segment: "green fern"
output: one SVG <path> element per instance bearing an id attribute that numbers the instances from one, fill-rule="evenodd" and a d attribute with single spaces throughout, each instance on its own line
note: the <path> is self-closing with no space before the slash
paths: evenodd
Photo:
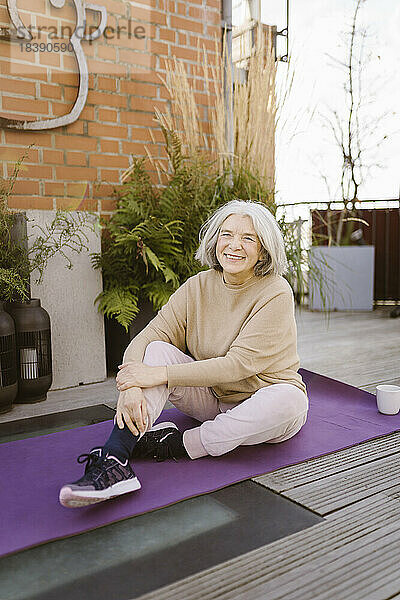
<path id="1" fill-rule="evenodd" d="M 138 313 L 139 311 L 137 300 L 137 288 L 127 287 L 112 287 L 114 288 L 104 290 L 96 297 L 95 301 L 98 305 L 99 311 L 109 318 L 114 318 L 128 331 L 129 326 Z"/>
<path id="2" fill-rule="evenodd" d="M 167 282 L 161 282 L 157 281 L 157 282 L 148 283 L 143 286 L 146 291 L 148 298 L 152 303 L 155 310 L 161 309 L 163 305 L 167 302 L 174 290 Z"/>
<path id="3" fill-rule="evenodd" d="M 141 159 L 134 159 L 130 178 L 121 187 L 117 194 L 117 208 L 109 221 L 104 224 L 102 254 L 92 256 L 94 266 L 102 270 L 105 291 L 98 299 L 99 310 L 127 327 L 133 319 L 135 311 L 131 309 L 149 300 L 155 310 L 159 310 L 178 287 L 191 276 L 207 268 L 200 265 L 194 258 L 199 242 L 199 232 L 202 225 L 218 207 L 235 198 L 250 199 L 262 201 L 275 213 L 274 197 L 257 176 L 244 170 L 233 174 L 233 186 L 229 173 L 218 174 L 215 162 L 199 154 L 184 157 L 181 142 L 178 134 L 161 126 L 171 166 L 171 172 L 165 186 L 161 189 L 153 185 Z M 113 289 L 119 292 L 110 296 Z"/>
<path id="4" fill-rule="evenodd" d="M 143 250 L 148 259 L 148 261 L 152 264 L 156 271 L 161 271 L 164 275 L 166 283 L 171 282 L 176 289 L 179 285 L 179 279 L 175 273 L 160 259 L 154 253 L 150 248 L 145 246 Z"/>

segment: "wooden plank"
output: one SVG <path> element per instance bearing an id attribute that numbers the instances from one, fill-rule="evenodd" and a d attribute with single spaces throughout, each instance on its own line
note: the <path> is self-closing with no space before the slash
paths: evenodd
<path id="1" fill-rule="evenodd" d="M 299 464 L 283 468 L 273 472 L 253 479 L 256 482 L 277 492 L 288 490 L 311 482 L 320 480 L 335 474 L 372 462 L 377 459 L 392 455 L 400 452 L 400 431 L 365 442 L 361 444 L 320 457 L 315 458 Z"/>
<path id="2" fill-rule="evenodd" d="M 379 381 L 392 382 L 398 380 L 400 369 L 400 338 L 398 334 L 398 328 L 393 326 L 393 320 L 389 318 L 390 307 L 381 307 L 373 311 L 365 313 L 345 312 L 332 313 L 327 317 L 319 313 L 314 313 L 307 310 L 297 311 L 296 316 L 298 328 L 298 348 L 302 367 L 312 370 L 358 387 L 368 387 L 372 392 Z M 370 352 L 373 346 L 374 352 Z M 357 356 L 356 362 L 353 356 Z"/>
<path id="3" fill-rule="evenodd" d="M 389 497 L 393 499 L 400 499 L 400 484 L 398 484 L 388 490 L 385 490 L 383 493 Z"/>
<path id="4" fill-rule="evenodd" d="M 332 516 L 324 522 L 253 551 L 158 590 L 141 596 L 140 600 L 249 600 L 259 598 L 287 598 L 281 592 L 283 586 L 287 586 L 286 594 L 292 587 L 297 598 L 304 598 L 303 593 L 314 581 L 318 582 L 325 572 L 337 582 L 341 582 L 341 571 L 348 567 L 354 577 L 353 554 L 360 548 L 365 549 L 358 558 L 360 573 L 362 573 L 365 556 L 370 563 L 373 548 L 388 547 L 387 541 L 400 544 L 400 503 L 382 494 L 378 494 L 371 498 L 366 499 L 355 506 L 348 507 Z M 379 555 L 374 555 L 374 562 L 382 568 L 384 556 L 379 564 Z M 392 551 L 391 556 L 395 556 L 398 571 L 398 557 Z M 341 596 L 331 595 L 335 600 Z M 300 584 L 304 588 L 299 594 Z M 364 575 L 359 577 L 362 584 Z M 391 562 L 387 568 L 393 568 Z M 300 574 L 304 580 L 299 579 Z"/>
<path id="5" fill-rule="evenodd" d="M 375 382 L 374 383 L 362 386 L 359 388 L 372 393 L 376 394 L 376 389 L 377 385 L 382 384 L 388 384 L 400 386 L 400 377 L 396 379 L 391 378 L 387 379 L 383 379 L 381 380 L 377 378 Z M 387 373 L 385 373 L 386 377 Z"/>
<path id="6" fill-rule="evenodd" d="M 285 574 L 281 577 L 253 588 L 251 597 L 255 599 L 274 600 L 282 599 L 289 600 L 296 600 L 300 597 L 304 600 L 329 600 L 333 598 L 343 600 L 368 599 L 370 593 L 383 600 L 388 597 L 382 587 L 391 588 L 391 593 L 400 592 L 400 580 L 398 576 L 398 558 L 400 550 L 400 533 L 395 524 L 364 535 L 362 542 L 350 542 L 337 550 L 320 557 L 308 565 L 293 569 L 286 578 Z M 241 593 L 235 598 L 245 600 L 246 596 Z"/>
<path id="7" fill-rule="evenodd" d="M 283 496 L 291 499 L 316 512 L 322 516 L 365 498 L 380 491 L 388 490 L 400 483 L 400 453 L 363 465 L 354 468 L 343 473 L 339 473 L 318 481 L 307 484 L 284 492 Z"/>
<path id="8" fill-rule="evenodd" d="M 362 545 L 350 543 L 339 551 L 322 557 L 310 564 L 299 568 L 295 568 L 289 573 L 270 582 L 266 581 L 255 586 L 247 586 L 234 596 L 235 600 L 299 600 L 330 600 L 334 599 L 347 600 L 371 600 L 372 594 L 378 600 L 386 600 L 387 596 L 400 591 L 400 580 L 397 576 L 398 572 L 398 557 L 400 550 L 400 534 L 398 530 L 392 531 L 385 528 L 375 533 L 380 535 L 366 535 Z M 287 581 L 289 575 L 292 581 Z"/>

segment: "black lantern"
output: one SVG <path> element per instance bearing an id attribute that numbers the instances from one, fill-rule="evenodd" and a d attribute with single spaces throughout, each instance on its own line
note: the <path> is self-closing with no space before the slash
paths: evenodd
<path id="1" fill-rule="evenodd" d="M 18 388 L 17 379 L 16 346 L 16 341 L 14 321 L 11 317 L 4 309 L 3 302 L 0 302 L 0 412 L 5 412 L 11 409 L 14 401 L 17 395 Z"/>
<path id="2" fill-rule="evenodd" d="M 52 366 L 50 320 L 48 313 L 41 307 L 39 299 L 33 299 L 27 302 L 14 302 L 6 304 L 6 310 L 14 318 L 16 333 L 18 384 L 18 393 L 15 403 L 31 403 L 45 400 L 52 381 Z"/>

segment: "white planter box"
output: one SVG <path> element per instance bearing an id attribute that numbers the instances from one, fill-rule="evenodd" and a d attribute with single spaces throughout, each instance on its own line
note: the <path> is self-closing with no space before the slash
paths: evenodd
<path id="1" fill-rule="evenodd" d="M 309 309 L 314 310 L 373 310 L 374 280 L 374 260 L 375 250 L 374 246 L 318 246 L 310 248 L 309 255 L 310 272 L 309 277 Z M 317 270 L 317 275 L 312 271 Z"/>
<path id="2" fill-rule="evenodd" d="M 67 249 L 66 253 L 74 264 L 71 270 L 65 267 L 66 261 L 61 255 L 55 255 L 49 262 L 40 285 L 34 283 L 34 272 L 31 282 L 32 298 L 41 298 L 41 303 L 50 315 L 51 323 L 53 366 L 53 381 L 52 390 L 76 386 L 105 380 L 106 374 L 104 319 L 94 304 L 94 300 L 102 289 L 101 272 L 92 268 L 89 252 L 83 251 L 79 254 L 73 253 Z M 51 222 L 55 215 L 54 211 L 26 210 L 27 217 L 33 221 L 28 222 L 28 235 L 38 233 L 31 225 L 37 224 L 44 228 Z M 94 232 L 86 231 L 90 252 L 100 252 L 100 236 L 98 231 Z"/>

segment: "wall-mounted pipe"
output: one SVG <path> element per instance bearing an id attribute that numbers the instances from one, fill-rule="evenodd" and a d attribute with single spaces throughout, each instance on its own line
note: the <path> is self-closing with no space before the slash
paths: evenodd
<path id="1" fill-rule="evenodd" d="M 233 93 L 234 75 L 232 57 L 232 0 L 222 0 L 222 39 L 226 46 L 226 53 L 224 69 L 224 92 L 226 111 L 226 119 L 225 128 L 228 152 L 230 157 L 230 161 L 232 162 L 234 151 L 233 122 Z M 227 76 L 230 70 L 231 77 Z"/>

